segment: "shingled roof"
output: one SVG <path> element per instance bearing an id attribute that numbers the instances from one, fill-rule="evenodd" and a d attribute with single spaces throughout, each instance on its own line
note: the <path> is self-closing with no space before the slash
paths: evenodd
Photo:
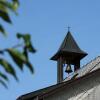
<path id="1" fill-rule="evenodd" d="M 80 58 L 81 59 L 87 55 L 87 53 L 80 49 L 78 45 L 75 40 L 71 34 L 71 33 L 69 30 L 66 36 L 59 49 L 55 55 L 50 59 L 52 60 L 56 60 L 60 57 L 59 56 L 63 54 L 64 55 L 72 53 L 70 54 L 74 53 L 72 54 L 77 54 Z"/>
<path id="2" fill-rule="evenodd" d="M 39 97 L 41 97 L 51 92 L 52 91 L 54 91 L 61 88 L 62 87 L 66 86 L 71 83 L 75 81 L 80 80 L 83 78 L 88 77 L 90 75 L 97 73 L 99 70 L 100 72 L 100 56 L 97 57 L 93 60 L 91 61 L 87 64 L 77 71 L 73 73 L 71 74 L 73 75 L 71 75 L 64 80 L 63 82 L 49 87 L 35 91 L 21 96 L 16 100 L 29 100 L 33 99 L 38 96 Z"/>

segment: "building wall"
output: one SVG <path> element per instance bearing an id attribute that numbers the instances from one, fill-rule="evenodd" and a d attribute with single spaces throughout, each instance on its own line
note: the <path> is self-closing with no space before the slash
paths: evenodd
<path id="1" fill-rule="evenodd" d="M 100 100 L 100 70 L 99 72 L 92 75 L 88 77 L 81 80 L 79 80 L 68 85 L 69 86 L 64 87 L 59 90 L 55 92 L 52 91 L 49 95 L 46 95 L 44 96 L 44 100 Z"/>
<path id="2" fill-rule="evenodd" d="M 34 98 L 31 100 L 38 100 L 38 97 Z"/>

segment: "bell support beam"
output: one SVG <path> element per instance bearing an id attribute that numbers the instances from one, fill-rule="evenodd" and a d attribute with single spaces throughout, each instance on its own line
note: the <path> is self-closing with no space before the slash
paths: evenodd
<path id="1" fill-rule="evenodd" d="M 60 57 L 57 62 L 57 83 L 61 83 L 63 80 L 63 62 L 62 57 Z"/>
<path id="2" fill-rule="evenodd" d="M 79 68 L 80 70 L 80 61 L 76 61 L 74 65 L 74 71 L 78 70 Z"/>

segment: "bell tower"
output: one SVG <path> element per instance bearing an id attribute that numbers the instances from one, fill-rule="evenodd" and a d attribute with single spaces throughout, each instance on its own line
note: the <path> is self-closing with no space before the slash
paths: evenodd
<path id="1" fill-rule="evenodd" d="M 80 60 L 86 56 L 87 54 L 87 53 L 80 49 L 76 42 L 71 34 L 71 33 L 68 29 L 68 32 L 65 38 L 56 54 L 52 57 L 51 56 L 51 60 L 57 61 L 57 83 L 61 83 L 63 80 L 63 69 L 66 64 L 66 68 L 65 72 L 69 74 L 70 73 L 72 72 L 72 64 L 74 67 L 74 71 L 78 70 L 80 67 Z"/>

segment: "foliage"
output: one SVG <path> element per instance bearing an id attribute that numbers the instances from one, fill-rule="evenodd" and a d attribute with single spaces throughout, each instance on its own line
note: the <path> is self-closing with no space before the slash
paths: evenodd
<path id="1" fill-rule="evenodd" d="M 0 67 L 2 67 L 5 71 L 5 75 L 4 73 L 0 71 L 0 82 L 3 86 L 7 88 L 6 80 L 7 81 L 9 81 L 8 74 L 12 75 L 17 81 L 18 79 L 18 78 L 16 74 L 16 71 L 13 65 L 3 57 L 6 51 L 12 59 L 15 64 L 17 65 L 20 70 L 23 70 L 24 65 L 26 65 L 33 74 L 34 70 L 29 60 L 28 54 L 29 52 L 33 53 L 37 52 L 36 51 L 32 45 L 31 40 L 31 38 L 29 34 L 25 34 L 17 33 L 16 35 L 17 39 L 21 39 L 23 40 L 23 44 L 18 45 L 20 44 L 18 44 L 13 47 L 9 48 L 6 48 L 2 50 L 0 50 L 0 55 L 3 55 L 1 56 L 0 57 Z M 0 18 L 5 22 L 11 24 L 12 22 L 11 17 L 10 19 L 9 12 L 11 11 L 15 13 L 16 14 L 17 14 L 17 10 L 20 4 L 19 0 L 11 0 L 13 1 L 7 0 L 0 0 Z M 3 25 L 0 22 L 0 33 L 1 33 L 5 36 L 7 32 L 6 31 Z M 21 47 L 22 49 L 23 50 L 19 50 L 18 47 Z"/>

